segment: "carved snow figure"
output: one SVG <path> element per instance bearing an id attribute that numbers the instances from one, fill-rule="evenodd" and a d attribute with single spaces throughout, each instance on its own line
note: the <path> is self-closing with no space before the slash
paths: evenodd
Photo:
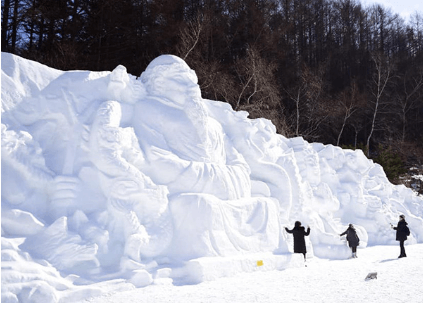
<path id="1" fill-rule="evenodd" d="M 203 256 L 237 254 L 244 250 L 253 251 L 272 251 L 278 248 L 280 235 L 278 205 L 276 200 L 263 197 L 251 197 L 250 167 L 234 147 L 217 121 L 209 116 L 205 107 L 197 81 L 197 76 L 182 59 L 168 54 L 154 59 L 140 77 L 146 88 L 148 96 L 135 105 L 133 125 L 142 149 L 146 156 L 147 166 L 144 170 L 155 183 L 168 186 L 170 196 L 170 205 L 175 227 L 172 255 L 182 258 L 193 258 Z M 192 240 L 188 243 L 183 241 L 188 237 Z"/>
<path id="2" fill-rule="evenodd" d="M 14 282 L 17 272 L 22 272 L 20 279 L 23 284 L 12 288 L 14 294 L 22 300 L 28 297 L 28 302 L 38 301 L 34 298 L 42 298 L 43 302 L 56 301 L 55 289 L 59 283 L 64 285 L 57 270 L 64 270 L 80 274 L 86 270 L 95 269 L 99 265 L 96 257 L 97 245 L 82 240 L 77 234 L 68 231 L 67 218 L 63 217 L 49 225 L 46 224 L 48 216 L 49 188 L 53 182 L 54 173 L 45 164 L 45 159 L 39 144 L 28 132 L 10 130 L 2 123 L 1 128 L 1 151 L 2 174 L 1 189 L 2 197 L 1 201 L 2 255 L 2 280 Z M 46 260 L 41 271 L 35 265 L 40 260 Z M 17 236 L 24 241 L 18 242 L 8 241 L 9 236 L 11 240 Z M 35 280 L 36 276 L 43 277 L 43 284 L 39 285 L 39 280 Z M 38 258 L 32 259 L 29 252 Z M 30 296 L 25 296 L 29 290 L 31 290 Z"/>
<path id="3" fill-rule="evenodd" d="M 319 256 L 326 254 L 333 257 L 344 256 L 348 255 L 348 250 L 344 245 L 342 241 L 337 238 L 335 233 L 341 228 L 340 223 L 334 220 L 332 213 L 339 209 L 339 201 L 334 197 L 330 188 L 321 178 L 321 170 L 319 156 L 312 146 L 306 142 L 303 138 L 299 137 L 291 139 L 291 144 L 294 151 L 296 162 L 300 171 L 299 189 L 301 198 L 300 204 L 296 206 L 291 214 L 291 218 L 307 222 L 314 231 L 306 241 L 307 247 L 314 255 Z"/>
<path id="4" fill-rule="evenodd" d="M 165 187 L 156 185 L 138 169 L 143 166 L 144 159 L 137 144 L 137 139 L 132 129 L 119 127 L 121 118 L 121 105 L 115 101 L 106 101 L 99 108 L 92 126 L 89 139 L 90 157 L 92 162 L 100 172 L 100 183 L 107 200 L 108 221 L 107 226 L 109 237 L 107 257 L 103 259 L 104 263 L 116 264 L 118 260 L 122 258 L 120 262 L 122 268 L 136 268 L 140 266 L 135 263 L 140 262 L 142 257 L 152 257 L 162 252 L 170 243 L 172 232 L 172 228 L 168 210 L 167 191 Z M 134 262 L 127 262 L 128 259 Z"/>
<path id="5" fill-rule="evenodd" d="M 12 130 L 8 130 L 4 124 L 1 124 L 1 163 L 2 223 L 2 231 L 8 232 L 10 230 L 17 233 L 24 235 L 31 231 L 30 226 L 35 225 L 39 231 L 38 224 L 34 223 L 39 221 L 32 216 L 32 214 L 40 218 L 45 215 L 47 208 L 45 205 L 48 203 L 48 190 L 45 188 L 52 182 L 54 173 L 45 166 L 45 161 L 40 146 L 32 137 L 28 132 L 16 132 Z M 12 211 L 19 217 L 9 223 L 6 216 L 3 218 L 4 213 Z M 32 223 L 26 220 L 24 225 L 22 217 L 24 213 L 33 218 Z"/>
<path id="6" fill-rule="evenodd" d="M 166 55 L 154 59 L 140 77 L 146 86 L 149 96 L 135 106 L 134 125 L 135 132 L 140 138 L 141 147 L 146 154 L 147 159 L 152 162 L 151 167 L 163 171 L 159 173 L 151 173 L 154 182 L 168 185 L 170 193 L 199 192 L 211 194 L 225 200 L 235 199 L 249 196 L 251 189 L 249 176 L 250 170 L 243 157 L 238 153 L 225 136 L 221 125 L 215 120 L 208 116 L 204 107 L 195 72 L 189 68 L 183 60 L 174 56 Z"/>
<path id="7" fill-rule="evenodd" d="M 298 199 L 294 194 L 293 187 L 295 184 L 294 178 L 299 172 L 295 170 L 295 161 L 292 150 L 285 145 L 280 135 L 277 135 L 275 126 L 268 120 L 263 118 L 253 119 L 248 119 L 248 112 L 240 111 L 235 112 L 229 104 L 223 104 L 220 102 L 205 100 L 207 109 L 211 116 L 221 122 L 224 127 L 225 134 L 230 138 L 236 148 L 243 155 L 251 170 L 252 196 L 270 196 L 274 197 L 278 200 L 280 208 L 281 224 L 286 224 L 291 208 L 294 203 L 298 204 Z M 241 139 L 234 136 L 240 136 L 246 137 Z"/>
<path id="8" fill-rule="evenodd" d="M 122 65 L 118 65 L 111 73 L 109 77 L 109 81 L 107 85 L 107 89 L 106 94 L 108 100 L 115 100 L 122 104 L 126 104 L 131 105 L 135 101 L 145 96 L 145 91 L 140 82 L 136 82 L 135 77 L 128 75 L 126 68 Z"/>
<path id="9" fill-rule="evenodd" d="M 45 188 L 53 179 L 54 173 L 45 166 L 45 161 L 40 146 L 27 131 L 16 132 L 12 130 L 8 130 L 4 124 L 1 124 L 1 167 L 2 211 L 5 206 L 16 207 L 40 216 L 44 215 L 46 210 L 45 205 L 48 199 L 48 193 Z"/>

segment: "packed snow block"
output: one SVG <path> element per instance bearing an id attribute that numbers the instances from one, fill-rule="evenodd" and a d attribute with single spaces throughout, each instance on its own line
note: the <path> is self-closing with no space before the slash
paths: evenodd
<path id="1" fill-rule="evenodd" d="M 2 237 L 1 247 L 2 263 L 1 275 L 2 279 L 1 303 L 18 302 L 45 303 L 60 302 L 63 293 L 71 292 L 75 287 L 70 280 L 61 277 L 59 271 L 50 264 L 44 260 L 33 260 L 28 252 L 19 250 L 19 242 L 15 239 L 9 239 Z M 4 284 L 6 282 L 9 284 Z"/>
<path id="2" fill-rule="evenodd" d="M 67 217 L 61 217 L 52 224 L 38 233 L 26 238 L 24 242 L 20 247 L 21 249 L 31 253 L 33 255 L 46 260 L 59 270 L 67 270 L 72 271 L 78 274 L 89 272 L 98 267 L 99 265 L 96 255 L 98 248 L 97 244 L 86 243 L 79 235 L 69 231 L 67 223 Z"/>
<path id="3" fill-rule="evenodd" d="M 211 281 L 223 277 L 230 277 L 240 273 L 259 271 L 282 270 L 289 268 L 300 267 L 304 267 L 304 259 L 302 254 L 292 254 L 276 255 L 270 252 L 260 252 L 262 253 L 247 254 L 239 256 L 223 257 L 205 257 L 191 260 L 185 263 L 183 267 L 173 269 L 172 276 L 175 284 L 197 284 L 206 281 Z"/>
<path id="4" fill-rule="evenodd" d="M 10 110 L 26 97 L 35 96 L 43 89 L 48 86 L 50 82 L 59 77 L 64 72 L 53 69 L 34 61 L 28 60 L 12 54 L 6 53 L 1 53 L 1 60 L 2 75 L 1 80 L 2 84 L 1 91 L 1 97 L 2 103 L 1 110 L 4 111 Z"/>
<path id="5" fill-rule="evenodd" d="M 266 197 L 270 197 L 271 195 L 270 189 L 268 185 L 264 182 L 255 180 L 252 180 L 251 183 L 251 195 L 253 196 L 260 197 L 258 196 Z"/>
<path id="6" fill-rule="evenodd" d="M 157 270 L 154 276 L 154 279 L 153 284 L 158 285 L 169 285 L 173 283 L 173 279 L 171 277 L 172 269 L 170 268 L 162 268 Z"/>
<path id="7" fill-rule="evenodd" d="M 134 286 L 138 288 L 143 287 L 144 287 L 151 284 L 153 281 L 152 275 L 145 270 L 143 269 L 141 270 L 135 270 L 133 275 L 132 276 L 129 280 L 130 283 L 134 284 Z"/>
<path id="8" fill-rule="evenodd" d="M 44 228 L 44 224 L 42 223 L 30 213 L 28 212 L 17 209 L 10 209 L 2 207 L 1 216 L 1 222 L 2 234 L 12 235 L 16 237 L 23 236 L 27 236 L 36 234 Z"/>
<path id="9" fill-rule="evenodd" d="M 224 201 L 207 194 L 182 194 L 170 199 L 170 209 L 172 214 L 174 226 L 174 235 L 169 254 L 178 260 L 185 261 L 200 257 L 223 256 L 239 255 L 245 252 L 273 251 L 278 250 L 280 231 L 277 205 L 270 198 L 253 198 Z"/>
<path id="10" fill-rule="evenodd" d="M 58 301 L 57 291 L 51 286 L 47 282 L 34 280 L 26 285 L 22 290 L 19 297 L 20 302 L 27 303 L 57 303 Z"/>

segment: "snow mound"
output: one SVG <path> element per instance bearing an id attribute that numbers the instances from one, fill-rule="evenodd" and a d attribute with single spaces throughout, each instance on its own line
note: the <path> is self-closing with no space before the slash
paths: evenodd
<path id="1" fill-rule="evenodd" d="M 423 243 L 423 199 L 404 187 L 390 184 L 382 168 L 366 158 L 364 153 L 316 143 L 311 144 L 299 137 L 290 139 L 277 134 L 272 122 L 265 119 L 249 119 L 247 112 L 235 112 L 228 103 L 202 99 L 196 75 L 181 58 L 166 54 L 153 60 L 139 78 L 128 74 L 125 67 L 119 66 L 111 72 L 60 71 L 2 52 L 2 302 L 73 302 L 113 290 L 127 290 L 153 284 L 196 283 L 242 272 L 296 267 L 302 264 L 302 256 L 292 255 L 292 237 L 283 230 L 298 220 L 312 229 L 306 240 L 308 257 L 343 259 L 349 256 L 350 250 L 340 235 L 352 222 L 357 229 L 361 246 L 395 244 L 395 233 L 390 227 L 401 213 L 405 215 L 412 233 L 407 243 Z"/>

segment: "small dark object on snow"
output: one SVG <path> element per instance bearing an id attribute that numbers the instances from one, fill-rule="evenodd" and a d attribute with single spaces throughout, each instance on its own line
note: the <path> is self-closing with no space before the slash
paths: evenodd
<path id="1" fill-rule="evenodd" d="M 365 279 L 366 281 L 369 280 L 373 279 L 377 279 L 377 272 L 370 272 Z"/>

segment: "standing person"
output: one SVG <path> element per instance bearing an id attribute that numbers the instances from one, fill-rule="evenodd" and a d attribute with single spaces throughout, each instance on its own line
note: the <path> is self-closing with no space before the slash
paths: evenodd
<path id="1" fill-rule="evenodd" d="M 285 229 L 288 233 L 293 234 L 294 242 L 294 253 L 302 253 L 304 256 L 304 260 L 306 260 L 306 251 L 305 236 L 308 236 L 310 233 L 310 227 L 307 227 L 307 231 L 304 230 L 306 229 L 302 226 L 300 221 L 296 221 L 295 224 L 294 228 L 291 230 L 285 227 Z"/>
<path id="2" fill-rule="evenodd" d="M 359 238 L 353 225 L 354 224 L 349 224 L 349 226 L 346 231 L 341 234 L 340 235 L 340 236 L 347 235 L 346 238 L 350 247 L 352 251 L 352 258 L 357 258 L 357 254 L 356 251 L 359 244 Z"/>
<path id="3" fill-rule="evenodd" d="M 400 255 L 398 258 L 406 257 L 405 249 L 404 244 L 405 240 L 407 240 L 407 236 L 411 235 L 410 234 L 410 231 L 407 225 L 409 224 L 405 221 L 405 217 L 404 215 L 400 215 L 399 217 L 399 221 L 396 227 L 391 224 L 391 226 L 395 231 L 396 229 L 396 240 L 400 242 Z"/>

